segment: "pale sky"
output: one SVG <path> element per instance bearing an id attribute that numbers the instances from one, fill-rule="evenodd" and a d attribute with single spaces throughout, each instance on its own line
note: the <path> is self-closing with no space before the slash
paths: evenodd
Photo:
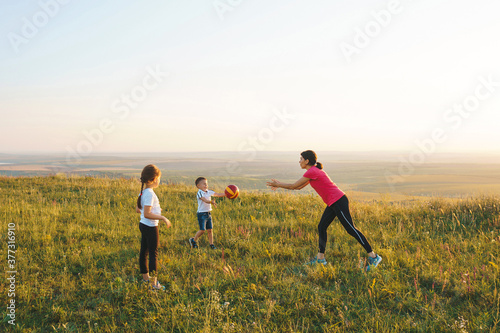
<path id="1" fill-rule="evenodd" d="M 5 1 L 0 2 L 0 153 L 58 152 L 87 154 L 109 152 L 234 151 L 252 149 L 268 151 L 301 151 L 305 149 L 324 151 L 412 151 L 419 147 L 417 142 L 426 143 L 437 152 L 500 152 L 500 47 L 498 39 L 500 32 L 500 2 L 496 0 L 473 1 L 457 0 L 389 0 L 293 1 L 289 0 L 97 1 L 42 0 L 25 2 Z M 431 135 L 440 130 L 440 141 Z"/>

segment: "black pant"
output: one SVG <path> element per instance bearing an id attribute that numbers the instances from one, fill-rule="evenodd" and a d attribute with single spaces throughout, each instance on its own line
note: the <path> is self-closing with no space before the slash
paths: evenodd
<path id="1" fill-rule="evenodd" d="M 148 273 L 148 269 L 146 265 L 146 258 L 149 252 L 149 272 L 155 272 L 157 269 L 157 261 L 159 241 L 159 231 L 158 227 L 151 227 L 146 225 L 142 223 L 139 223 L 139 228 L 142 234 L 141 245 L 139 260 L 140 270 L 142 274 Z"/>
<path id="2" fill-rule="evenodd" d="M 327 229 L 334 219 L 338 217 L 343 226 L 349 234 L 355 238 L 365 249 L 368 253 L 373 251 L 365 236 L 357 228 L 356 230 L 349 211 L 349 203 L 348 198 L 344 195 L 337 201 L 330 206 L 326 207 L 318 226 L 319 240 L 319 252 L 324 254 L 327 241 Z"/>

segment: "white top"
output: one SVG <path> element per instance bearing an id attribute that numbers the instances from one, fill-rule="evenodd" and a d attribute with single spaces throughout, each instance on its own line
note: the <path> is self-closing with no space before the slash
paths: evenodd
<path id="1" fill-rule="evenodd" d="M 142 206 L 141 213 L 141 218 L 140 222 L 148 226 L 153 227 L 158 226 L 159 220 L 155 220 L 149 219 L 144 217 L 144 206 L 151 206 L 151 213 L 161 215 L 161 209 L 157 195 L 154 192 L 152 188 L 147 188 L 142 191 L 141 202 Z"/>
<path id="2" fill-rule="evenodd" d="M 199 213 L 206 212 L 210 212 L 212 209 L 211 204 L 203 201 L 200 199 L 203 197 L 208 200 L 211 201 L 211 196 L 216 193 L 215 192 L 210 190 L 204 191 L 200 189 L 199 190 L 197 194 L 198 208 L 197 212 Z"/>

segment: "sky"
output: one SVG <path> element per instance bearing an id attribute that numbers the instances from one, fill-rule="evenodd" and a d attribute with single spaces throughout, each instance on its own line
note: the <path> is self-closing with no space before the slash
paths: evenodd
<path id="1" fill-rule="evenodd" d="M 5 1 L 0 2 L 0 153 L 60 152 L 80 156 L 109 152 L 256 151 L 393 151 L 433 153 L 440 152 L 479 152 L 500 153 L 500 137 L 497 128 L 500 123 L 500 47 L 498 42 L 500 2 L 492 0 L 475 1 L 455 0 L 380 0 L 299 1 L 285 0 L 99 1 L 42 0 L 25 2 Z"/>

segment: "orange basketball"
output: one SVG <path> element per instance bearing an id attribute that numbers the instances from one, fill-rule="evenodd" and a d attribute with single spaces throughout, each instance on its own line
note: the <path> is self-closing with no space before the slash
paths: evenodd
<path id="1" fill-rule="evenodd" d="M 238 197 L 239 193 L 239 190 L 237 186 L 235 185 L 228 185 L 225 189 L 225 193 L 226 197 L 230 199 L 234 199 Z"/>

